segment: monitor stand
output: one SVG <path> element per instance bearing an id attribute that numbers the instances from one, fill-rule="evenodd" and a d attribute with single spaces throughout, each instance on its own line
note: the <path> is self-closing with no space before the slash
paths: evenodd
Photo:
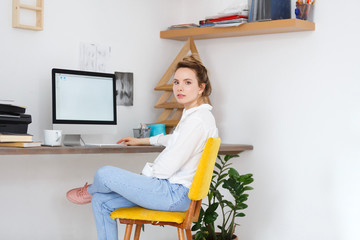
<path id="1" fill-rule="evenodd" d="M 81 146 L 81 138 L 80 134 L 67 134 L 64 136 L 63 145 L 66 146 L 72 146 L 70 147 L 77 146 Z"/>

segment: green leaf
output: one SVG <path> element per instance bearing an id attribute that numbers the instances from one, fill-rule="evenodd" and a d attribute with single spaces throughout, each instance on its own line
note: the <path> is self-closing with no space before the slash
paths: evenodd
<path id="1" fill-rule="evenodd" d="M 222 159 L 220 157 L 220 161 L 221 165 L 224 165 L 226 162 Z"/>
<path id="2" fill-rule="evenodd" d="M 249 195 L 247 194 L 242 194 L 238 196 L 237 200 L 247 201 L 246 200 L 248 199 Z"/>
<path id="3" fill-rule="evenodd" d="M 238 185 L 238 182 L 234 179 L 230 178 L 226 180 L 225 180 L 222 186 L 224 188 L 230 190 L 231 193 Z"/>
<path id="4" fill-rule="evenodd" d="M 196 231 L 200 229 L 201 227 L 201 222 L 199 221 L 195 223 L 194 224 L 191 229 L 191 231 Z"/>
<path id="5" fill-rule="evenodd" d="M 204 223 L 206 224 L 210 224 L 212 223 L 217 219 L 218 215 L 216 212 L 206 212 L 204 218 Z"/>
<path id="6" fill-rule="evenodd" d="M 245 188 L 244 186 L 244 191 L 253 190 L 254 188 L 250 186 L 246 186 Z"/>
<path id="7" fill-rule="evenodd" d="M 225 161 L 229 161 L 231 159 L 235 157 L 239 157 L 239 155 L 237 154 L 233 154 L 235 155 L 225 155 L 224 159 Z"/>
<path id="8" fill-rule="evenodd" d="M 241 209 L 242 210 L 247 208 L 249 206 L 246 204 L 243 203 L 239 204 L 237 209 Z"/>
<path id="9" fill-rule="evenodd" d="M 230 168 L 228 172 L 229 176 L 229 177 L 237 179 L 240 175 L 239 175 L 238 171 L 233 168 Z"/>
<path id="10" fill-rule="evenodd" d="M 229 174 L 226 173 L 221 175 L 220 175 L 218 179 L 218 181 L 223 179 Z"/>
<path id="11" fill-rule="evenodd" d="M 220 180 L 216 183 L 215 188 L 216 190 L 225 180 L 226 179 L 221 179 L 223 180 Z"/>
<path id="12" fill-rule="evenodd" d="M 223 168 L 231 166 L 233 164 L 229 162 L 230 163 L 226 163 L 222 166 L 225 167 Z"/>
<path id="13" fill-rule="evenodd" d="M 230 207 L 231 209 L 236 210 L 234 204 L 230 201 L 226 200 L 222 201 L 227 204 L 226 205 Z"/>
<path id="14" fill-rule="evenodd" d="M 224 169 L 223 167 L 222 172 L 226 172 L 231 168 L 226 166 L 226 168 L 224 165 Z"/>
<path id="15" fill-rule="evenodd" d="M 231 155 L 225 155 L 224 160 L 227 161 L 231 158 Z"/>
<path id="16" fill-rule="evenodd" d="M 236 214 L 236 217 L 245 217 L 246 216 L 245 213 L 241 213 L 243 212 Z"/>
<path id="17" fill-rule="evenodd" d="M 213 198 L 213 194 L 215 193 L 211 192 L 207 195 L 209 195 L 210 202 Z"/>
<path id="18" fill-rule="evenodd" d="M 204 215 L 203 220 L 205 223 L 205 224 L 209 224 L 215 221 L 218 215 L 216 212 L 217 206 L 218 208 L 219 203 L 213 203 L 215 204 L 211 204 L 205 211 Z"/>
<path id="19" fill-rule="evenodd" d="M 255 180 L 251 178 L 248 178 L 250 179 L 246 179 L 244 182 L 244 185 L 247 185 L 253 182 Z"/>
<path id="20" fill-rule="evenodd" d="M 219 203 L 213 203 L 215 204 L 211 204 L 205 212 L 205 213 L 208 212 L 215 212 L 218 207 Z"/>

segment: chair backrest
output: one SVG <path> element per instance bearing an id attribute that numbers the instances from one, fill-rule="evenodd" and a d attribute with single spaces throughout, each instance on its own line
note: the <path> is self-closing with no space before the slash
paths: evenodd
<path id="1" fill-rule="evenodd" d="M 189 191 L 188 195 L 190 199 L 195 201 L 200 200 L 206 197 L 208 193 L 212 177 L 215 164 L 220 146 L 220 142 L 221 142 L 220 138 L 209 138 L 207 141 L 200 160 Z"/>

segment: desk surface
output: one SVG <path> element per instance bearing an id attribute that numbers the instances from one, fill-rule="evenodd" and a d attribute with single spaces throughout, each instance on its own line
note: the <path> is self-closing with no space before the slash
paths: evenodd
<path id="1" fill-rule="evenodd" d="M 23 155 L 46 154 L 94 154 L 127 153 L 146 153 L 161 152 L 165 147 L 153 146 L 137 146 L 115 147 L 106 146 L 98 147 L 80 147 L 45 147 L 23 148 L 0 147 L 0 155 Z M 231 144 L 221 144 L 219 152 L 220 155 L 233 154 L 237 154 L 243 151 L 248 150 L 253 150 L 253 145 Z"/>

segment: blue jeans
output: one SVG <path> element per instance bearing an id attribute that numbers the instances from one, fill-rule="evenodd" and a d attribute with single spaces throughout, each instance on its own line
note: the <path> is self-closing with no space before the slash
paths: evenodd
<path id="1" fill-rule="evenodd" d="M 185 211 L 189 208 L 190 200 L 188 194 L 189 189 L 179 184 L 172 184 L 166 179 L 151 178 L 146 176 L 137 174 L 119 168 L 108 166 L 100 168 L 95 175 L 93 184 L 88 187 L 88 192 L 93 196 L 92 201 L 92 206 L 99 240 L 118 240 L 117 222 L 110 217 L 110 213 L 119 208 L 125 207 L 140 206 L 149 209 L 167 211 Z"/>

